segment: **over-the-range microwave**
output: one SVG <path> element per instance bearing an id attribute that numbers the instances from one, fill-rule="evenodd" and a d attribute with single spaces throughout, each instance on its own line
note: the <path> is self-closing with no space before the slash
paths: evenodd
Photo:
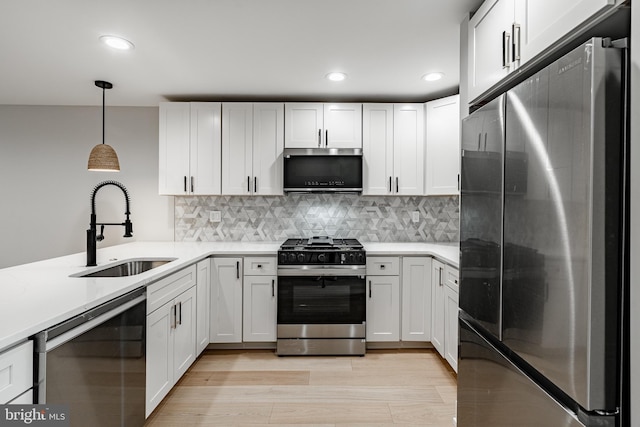
<path id="1" fill-rule="evenodd" d="M 363 179 L 362 174 L 363 164 L 362 149 L 326 148 L 312 148 L 308 149 L 298 148 L 284 148 L 284 192 L 354 192 L 361 193 L 363 188 Z"/>

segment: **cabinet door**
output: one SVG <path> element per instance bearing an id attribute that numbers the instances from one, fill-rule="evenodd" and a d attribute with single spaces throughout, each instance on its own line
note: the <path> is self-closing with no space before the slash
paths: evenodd
<path id="1" fill-rule="evenodd" d="M 445 306 L 444 304 L 444 315 L 445 319 L 444 326 L 445 331 L 444 335 L 445 337 L 444 356 L 452 368 L 457 372 L 458 348 L 458 293 L 449 287 L 444 285 Z"/>
<path id="2" fill-rule="evenodd" d="M 253 186 L 252 180 L 253 124 L 253 103 L 223 103 L 222 108 L 222 195 L 244 195 L 251 194 Z"/>
<path id="3" fill-rule="evenodd" d="M 432 304 L 431 281 L 431 267 L 432 259 L 428 257 L 404 257 L 402 264 L 402 341 L 431 341 L 431 310 Z"/>
<path id="4" fill-rule="evenodd" d="M 400 288 L 398 276 L 367 276 L 367 307 L 366 340 L 372 342 L 383 342 L 385 341 L 396 342 L 400 340 Z"/>
<path id="5" fill-rule="evenodd" d="M 514 0 L 486 0 L 469 21 L 468 34 L 468 92 L 470 101 L 474 100 L 509 73 L 514 66 L 511 62 L 511 28 L 515 18 L 514 5 Z"/>
<path id="6" fill-rule="evenodd" d="M 245 276 L 243 286 L 244 292 L 243 305 L 244 309 L 243 318 L 243 342 L 275 342 L 277 321 L 276 316 L 276 296 L 277 292 L 276 285 L 276 276 Z"/>
<path id="7" fill-rule="evenodd" d="M 425 160 L 424 153 L 424 104 L 394 104 L 394 156 L 394 172 L 395 176 L 392 183 L 394 193 L 400 195 L 424 195 L 424 164 Z"/>
<path id="8" fill-rule="evenodd" d="M 393 104 L 363 104 L 363 195 L 387 195 L 392 193 L 393 167 Z"/>
<path id="9" fill-rule="evenodd" d="M 159 108 L 159 195 L 180 195 L 187 194 L 188 187 L 187 182 L 190 176 L 189 164 L 190 160 L 189 146 L 190 142 L 190 104 L 186 102 L 172 102 L 168 103 L 160 103 Z"/>
<path id="10" fill-rule="evenodd" d="M 190 178 L 188 184 L 188 190 L 191 194 L 204 195 L 212 195 L 221 194 L 221 103 L 208 103 L 192 102 L 190 106 L 190 122 L 191 126 L 190 141 Z"/>
<path id="11" fill-rule="evenodd" d="M 252 168 L 253 174 L 253 194 L 268 195 L 283 195 L 283 173 L 284 123 L 284 104 L 266 103 L 256 103 L 253 107 L 253 164 Z"/>
<path id="12" fill-rule="evenodd" d="M 323 138 L 322 133 L 323 127 L 323 104 L 293 103 L 289 104 L 285 104 L 285 148 L 320 148 L 323 144 Z"/>
<path id="13" fill-rule="evenodd" d="M 212 258 L 210 329 L 210 343 L 237 343 L 242 341 L 242 258 Z"/>
<path id="14" fill-rule="evenodd" d="M 33 347 L 34 341 L 27 341 L 1 353 L 0 354 L 0 404 L 5 404 L 10 401 L 15 400 L 11 403 L 18 404 L 15 399 L 33 386 L 33 359 L 34 351 Z M 28 398 L 24 397 L 20 401 L 28 400 Z"/>
<path id="15" fill-rule="evenodd" d="M 460 165 L 460 124 L 459 95 L 456 95 L 426 103 L 426 166 L 425 170 L 426 178 L 426 195 L 458 194 L 459 190 L 458 184 Z"/>
<path id="16" fill-rule="evenodd" d="M 362 104 L 356 103 L 333 103 L 324 105 L 324 148 L 362 148 Z"/>
<path id="17" fill-rule="evenodd" d="M 147 316 L 146 325 L 147 330 L 146 349 L 146 402 L 145 413 L 147 418 L 155 408 L 169 392 L 173 385 L 174 362 L 173 357 L 173 301 L 165 304 Z"/>
<path id="18" fill-rule="evenodd" d="M 197 264 L 196 305 L 196 355 L 199 355 L 209 344 L 210 305 L 210 268 L 211 262 L 209 258 L 201 261 Z"/>
<path id="19" fill-rule="evenodd" d="M 444 357 L 445 347 L 444 348 L 445 339 L 444 320 L 445 322 L 444 311 L 445 304 L 444 287 L 445 265 L 437 260 L 432 260 L 432 323 L 431 342 L 438 352 Z"/>
<path id="20" fill-rule="evenodd" d="M 174 355 L 174 384 L 183 375 L 195 360 L 196 356 L 196 288 L 192 287 L 179 296 L 174 302 L 176 320 L 175 321 L 176 325 L 174 331 L 174 345 L 173 349 Z"/>
<path id="21" fill-rule="evenodd" d="M 615 3 L 620 3 L 613 0 L 579 0 L 565 1 L 543 0 L 521 0 L 515 2 L 515 20 L 520 26 L 520 45 L 521 63 L 524 63 L 554 44 L 570 35 L 584 23 L 613 7 Z"/>

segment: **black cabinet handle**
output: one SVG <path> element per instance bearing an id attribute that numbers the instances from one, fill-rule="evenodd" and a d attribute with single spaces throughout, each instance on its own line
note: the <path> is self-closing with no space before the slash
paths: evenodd
<path id="1" fill-rule="evenodd" d="M 372 296 L 372 283 L 370 279 L 369 284 L 369 298 L 373 297 Z"/>
<path id="2" fill-rule="evenodd" d="M 400 192 L 399 191 L 399 179 L 400 178 L 396 177 L 396 193 Z"/>
<path id="3" fill-rule="evenodd" d="M 387 267 L 383 264 L 381 266 L 380 264 L 380 269 L 383 270 Z"/>
<path id="4" fill-rule="evenodd" d="M 250 176 L 247 176 L 247 193 L 251 192 L 250 191 Z"/>
<path id="5" fill-rule="evenodd" d="M 182 302 L 179 302 L 178 308 L 179 310 L 178 321 L 178 325 L 181 325 L 182 323 Z"/>
<path id="6" fill-rule="evenodd" d="M 318 129 L 318 147 L 321 147 L 321 129 Z"/>
<path id="7" fill-rule="evenodd" d="M 175 329 L 176 327 L 176 305 L 173 305 L 171 308 L 171 321 L 170 325 L 171 329 Z"/>
<path id="8" fill-rule="evenodd" d="M 478 136 L 478 150 L 476 151 L 480 152 L 481 148 L 481 133 L 479 133 Z"/>
<path id="9" fill-rule="evenodd" d="M 482 150 L 486 152 L 487 146 L 487 139 L 488 135 L 489 134 L 485 133 L 484 142 L 484 150 Z"/>
<path id="10" fill-rule="evenodd" d="M 328 147 L 328 130 L 326 130 L 325 133 L 325 147 Z"/>
<path id="11" fill-rule="evenodd" d="M 191 176 L 191 191 L 193 194 L 194 190 L 194 178 L 195 177 Z"/>
<path id="12" fill-rule="evenodd" d="M 275 279 L 272 279 L 272 297 L 276 296 L 275 295 Z"/>
<path id="13" fill-rule="evenodd" d="M 186 194 L 187 190 L 187 176 L 184 176 L 183 184 L 184 188 L 184 191 Z"/>
<path id="14" fill-rule="evenodd" d="M 240 277 L 239 270 L 239 266 L 240 262 L 238 260 L 236 263 L 237 277 L 238 280 Z"/>
<path id="15" fill-rule="evenodd" d="M 439 268 L 439 286 L 442 286 L 443 285 L 442 280 L 442 273 L 443 269 L 441 268 Z"/>
<path id="16" fill-rule="evenodd" d="M 392 190 L 392 178 L 390 175 L 389 180 L 389 191 L 391 194 Z"/>
<path id="17" fill-rule="evenodd" d="M 258 192 L 257 191 L 257 177 L 254 177 L 254 193 Z"/>

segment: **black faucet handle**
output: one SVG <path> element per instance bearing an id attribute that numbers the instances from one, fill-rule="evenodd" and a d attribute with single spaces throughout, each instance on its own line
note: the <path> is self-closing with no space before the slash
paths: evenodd
<path id="1" fill-rule="evenodd" d="M 128 237 L 132 237 L 133 229 L 132 222 L 128 219 L 126 219 L 124 224 L 125 228 L 125 233 L 123 237 L 128 238 Z"/>
<path id="2" fill-rule="evenodd" d="M 104 240 L 104 225 L 101 225 L 101 227 L 100 234 L 96 236 L 96 241 L 100 241 Z"/>

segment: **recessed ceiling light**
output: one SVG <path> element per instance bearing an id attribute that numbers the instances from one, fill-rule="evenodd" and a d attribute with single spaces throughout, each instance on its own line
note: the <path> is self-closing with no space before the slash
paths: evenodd
<path id="1" fill-rule="evenodd" d="M 332 72 L 324 76 L 329 80 L 334 81 L 336 82 L 345 80 L 347 76 L 345 73 L 337 72 Z"/>
<path id="2" fill-rule="evenodd" d="M 100 41 L 112 48 L 120 50 L 130 50 L 134 48 L 133 43 L 121 37 L 110 35 L 104 35 L 99 37 Z"/>
<path id="3" fill-rule="evenodd" d="M 422 78 L 424 81 L 428 81 L 430 82 L 440 80 L 444 75 L 443 73 L 439 72 L 431 72 L 433 73 L 429 73 L 422 76 Z"/>

